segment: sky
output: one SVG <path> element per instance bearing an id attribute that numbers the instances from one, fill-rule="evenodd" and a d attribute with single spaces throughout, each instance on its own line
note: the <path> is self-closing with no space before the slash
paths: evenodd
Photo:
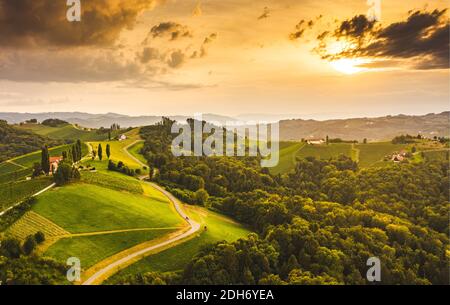
<path id="1" fill-rule="evenodd" d="M 190 115 L 196 113 L 213 113 L 231 116 L 250 113 L 267 114 L 282 114 L 301 117 L 334 118 L 407 114 L 423 114 L 449 110 L 449 32 L 447 0 L 422 1 L 364 0 L 260 0 L 81 0 L 81 21 L 68 22 L 66 0 L 0 0 L 0 112 L 37 112 L 80 111 L 92 113 L 112 112 L 131 115 Z"/>

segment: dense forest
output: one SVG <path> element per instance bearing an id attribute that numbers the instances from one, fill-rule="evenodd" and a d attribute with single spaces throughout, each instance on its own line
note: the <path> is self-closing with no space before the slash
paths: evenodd
<path id="1" fill-rule="evenodd" d="M 7 124 L 7 122 L 3 120 L 0 120 L 0 163 L 11 158 L 32 152 L 40 149 L 46 144 L 50 146 L 61 144 L 60 142 L 53 140 L 47 138 L 27 131 L 18 129 L 13 126 Z"/>
<path id="2" fill-rule="evenodd" d="M 222 242 L 206 247 L 179 273 L 150 273 L 122 278 L 121 283 L 148 284 L 366 284 L 367 258 L 375 256 L 380 258 L 382 266 L 382 284 L 448 284 L 448 247 L 449 167 L 448 162 L 428 162 L 413 164 L 401 163 L 379 168 L 359 169 L 357 163 L 344 156 L 330 160 L 317 160 L 313 158 L 298 160 L 296 168 L 288 174 L 273 176 L 265 169 L 260 167 L 258 158 L 242 157 L 186 157 L 174 158 L 170 151 L 172 121 L 165 118 L 161 124 L 141 128 L 141 135 L 146 141 L 142 152 L 147 159 L 151 168 L 151 178 L 164 186 L 185 202 L 206 206 L 230 216 L 252 228 L 257 233 L 232 243 Z"/>

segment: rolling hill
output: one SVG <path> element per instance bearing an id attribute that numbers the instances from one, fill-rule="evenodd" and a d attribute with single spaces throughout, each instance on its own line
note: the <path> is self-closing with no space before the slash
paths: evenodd
<path id="1" fill-rule="evenodd" d="M 375 118 L 359 118 L 336 120 L 330 120 L 322 121 L 297 119 L 280 121 L 280 139 L 285 141 L 306 139 L 311 138 L 324 138 L 328 135 L 331 138 L 340 138 L 348 140 L 357 140 L 361 141 L 365 138 L 371 141 L 385 141 L 401 134 L 409 134 L 414 135 L 421 134 L 427 137 L 431 138 L 435 136 L 449 136 L 450 132 L 449 127 L 450 112 L 444 112 L 437 114 L 430 114 L 419 116 L 400 115 Z"/>
<path id="2" fill-rule="evenodd" d="M 51 147 L 60 144 L 62 144 L 61 141 L 55 141 L 41 135 L 37 135 L 31 132 L 17 128 L 8 124 L 4 121 L 0 120 L 0 162 L 4 161 L 8 159 L 35 151 L 39 149 L 46 144 Z"/>
<path id="3" fill-rule="evenodd" d="M 40 124 L 22 124 L 17 126 L 17 128 L 24 130 L 30 131 L 36 134 L 47 137 L 51 139 L 70 140 L 93 141 L 99 141 L 104 140 L 108 138 L 108 134 L 105 130 L 103 133 L 98 130 L 86 130 L 82 128 L 76 126 L 72 124 L 61 124 L 57 126 L 53 127 Z M 113 138 L 117 133 L 117 132 L 112 135 Z"/>

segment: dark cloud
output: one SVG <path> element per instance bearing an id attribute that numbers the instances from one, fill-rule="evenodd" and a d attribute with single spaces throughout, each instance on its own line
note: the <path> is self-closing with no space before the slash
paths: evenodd
<path id="1" fill-rule="evenodd" d="M 299 39 L 303 37 L 306 31 L 312 29 L 313 27 L 316 23 L 314 20 L 304 21 L 306 20 L 302 20 L 296 25 L 295 30 L 295 31 L 290 34 L 289 37 L 290 40 L 295 40 Z M 323 18 L 320 16 L 315 19 L 317 20 Z"/>
<path id="2" fill-rule="evenodd" d="M 338 23 L 333 31 L 326 31 L 317 35 L 318 46 L 313 50 L 324 59 L 335 60 L 342 58 L 363 57 L 370 58 L 375 61 L 374 65 L 380 67 L 385 63 L 387 67 L 394 62 L 398 65 L 403 61 L 403 66 L 415 69 L 449 69 L 449 23 L 446 9 L 430 11 L 411 11 L 405 21 L 398 22 L 383 26 L 375 20 L 369 20 L 365 15 L 359 15 L 347 20 Z M 348 46 L 338 52 L 332 53 L 328 46 L 337 41 L 343 42 Z M 297 32 L 304 31 L 305 26 L 303 21 L 297 25 Z M 303 36 L 292 33 L 290 39 Z"/>
<path id="3" fill-rule="evenodd" d="M 192 37 L 192 34 L 188 27 L 174 22 L 163 22 L 153 27 L 150 31 L 150 35 L 151 34 L 153 38 L 158 37 L 166 37 L 166 36 L 170 37 L 170 40 L 177 40 L 178 38 L 187 37 Z"/>
<path id="4" fill-rule="evenodd" d="M 303 37 L 303 35 L 305 32 L 306 28 L 304 27 L 305 21 L 306 20 L 302 20 L 296 25 L 295 29 L 297 29 L 289 35 L 289 38 L 292 40 L 296 40 Z"/>
<path id="5" fill-rule="evenodd" d="M 216 38 L 217 40 L 217 33 L 211 33 L 209 36 L 205 37 L 205 38 L 199 50 L 194 51 L 190 57 L 192 58 L 205 57 L 207 54 L 207 46 L 212 43 Z"/>
<path id="6" fill-rule="evenodd" d="M 186 59 L 186 55 L 180 50 L 175 50 L 177 51 L 173 51 L 169 56 L 169 58 L 167 61 L 168 66 L 172 68 L 178 68 L 182 66 L 185 63 Z"/>
<path id="7" fill-rule="evenodd" d="M 258 17 L 258 20 L 265 19 L 269 17 L 270 17 L 270 12 L 271 12 L 269 8 L 268 7 L 264 7 L 263 13 Z"/>
<path id="8" fill-rule="evenodd" d="M 25 47 L 47 45 L 68 47 L 75 46 L 109 45 L 115 42 L 123 29 L 132 28 L 135 24 L 138 14 L 147 9 L 151 8 L 159 0 L 117 0 L 112 2 L 107 0 L 82 1 L 82 22 L 68 22 L 66 18 L 67 6 L 65 0 L 0 0 L 0 43 L 1 47 L 12 46 L 20 46 Z"/>
<path id="9" fill-rule="evenodd" d="M 138 57 L 141 63 L 145 64 L 153 60 L 157 60 L 160 59 L 160 53 L 158 49 L 149 47 L 145 47 L 142 52 L 138 54 Z"/>
<path id="10" fill-rule="evenodd" d="M 53 51 L 50 57 L 46 51 L 39 51 L 31 52 L 27 50 L 19 51 L 16 50 L 3 52 L 0 58 L 0 79 L 23 82 L 97 82 L 118 81 L 139 78 L 145 74 L 151 74 L 157 71 L 148 70 L 144 71 L 138 62 L 120 57 L 115 51 L 90 52 L 80 53 L 75 50 L 71 51 Z"/>

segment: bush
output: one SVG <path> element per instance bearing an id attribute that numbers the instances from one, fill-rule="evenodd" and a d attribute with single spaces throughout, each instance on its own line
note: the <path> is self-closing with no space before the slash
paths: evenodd
<path id="1" fill-rule="evenodd" d="M 69 163 L 71 162 L 63 161 L 59 164 L 59 165 L 54 175 L 54 180 L 57 185 L 63 185 L 68 183 L 73 180 L 79 180 L 80 178 L 80 174 L 78 170 Z"/>
<path id="2" fill-rule="evenodd" d="M 43 243 L 45 240 L 45 236 L 43 232 L 39 231 L 34 234 L 35 242 L 36 240 L 37 244 L 39 244 Z"/>
<path id="3" fill-rule="evenodd" d="M 35 249 L 37 245 L 34 235 L 29 235 L 26 239 L 23 245 L 23 251 L 26 255 L 30 255 Z"/>
<path id="4" fill-rule="evenodd" d="M 0 254 L 3 256 L 5 256 L 9 258 L 19 258 L 22 252 L 19 241 L 15 239 L 10 238 L 5 240 L 1 241 Z"/>

